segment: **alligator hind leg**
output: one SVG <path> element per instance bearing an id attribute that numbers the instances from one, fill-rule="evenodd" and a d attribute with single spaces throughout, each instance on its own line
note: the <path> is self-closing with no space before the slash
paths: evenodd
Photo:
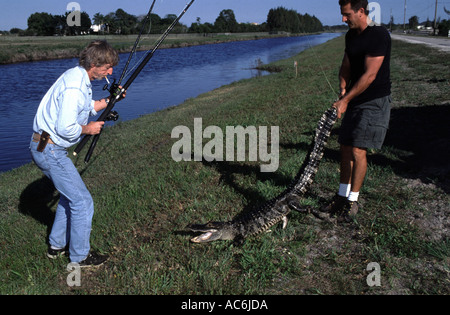
<path id="1" fill-rule="evenodd" d="M 296 195 L 289 195 L 287 199 L 287 203 L 290 209 L 298 212 L 304 214 L 312 214 L 317 218 L 323 220 L 325 220 L 327 217 L 323 214 L 316 210 L 310 206 L 302 206 L 300 203 L 300 197 Z"/>
<path id="2" fill-rule="evenodd" d="M 300 204 L 300 200 L 301 198 L 299 196 L 292 194 L 286 198 L 287 204 L 290 209 L 301 213 L 308 214 L 310 209 L 310 207 L 308 206 L 303 206 Z"/>

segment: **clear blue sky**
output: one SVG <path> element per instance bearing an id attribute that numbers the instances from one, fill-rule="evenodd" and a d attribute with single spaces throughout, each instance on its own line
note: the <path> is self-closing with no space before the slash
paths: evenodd
<path id="1" fill-rule="evenodd" d="M 238 22 L 254 22 L 261 23 L 265 22 L 270 9 L 282 6 L 288 9 L 293 9 L 302 14 L 307 13 L 314 15 L 320 19 L 324 25 L 330 25 L 341 24 L 341 18 L 339 11 L 338 0 L 196 0 L 191 8 L 183 18 L 182 23 L 189 26 L 197 17 L 201 17 L 201 22 L 214 22 L 222 9 L 233 9 Z M 14 27 L 26 29 L 28 16 L 36 12 L 44 12 L 63 15 L 70 0 L 0 0 L 0 30 L 9 30 Z M 129 0 L 125 1 L 113 0 L 104 1 L 90 0 L 78 0 L 82 10 L 88 13 L 91 18 L 98 12 L 105 14 L 115 11 L 120 8 L 133 15 L 141 15 L 148 12 L 152 0 Z M 407 0 L 407 19 L 414 15 L 418 15 L 420 23 L 428 18 L 434 20 L 435 0 Z M 382 21 L 387 24 L 392 10 L 395 23 L 403 23 L 404 7 L 405 0 L 378 0 L 382 10 Z M 178 14 L 189 0 L 157 0 L 154 12 L 162 17 L 168 14 Z M 450 0 L 439 0 L 438 9 L 438 15 L 443 19 L 450 19 L 449 15 L 444 12 L 443 7 L 450 9 Z"/>

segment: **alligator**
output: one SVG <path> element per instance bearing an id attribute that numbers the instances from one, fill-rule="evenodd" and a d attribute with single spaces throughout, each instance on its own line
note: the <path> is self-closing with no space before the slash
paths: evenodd
<path id="1" fill-rule="evenodd" d="M 309 207 L 304 208 L 300 204 L 301 197 L 312 183 L 323 155 L 324 148 L 337 118 L 337 110 L 331 106 L 323 115 L 319 121 L 311 147 L 298 173 L 294 179 L 286 189 L 281 194 L 258 207 L 254 208 L 248 212 L 237 216 L 229 222 L 211 222 L 204 224 L 189 224 L 186 228 L 192 232 L 203 233 L 199 236 L 192 238 L 191 241 L 195 243 L 204 243 L 219 240 L 232 240 L 238 244 L 243 242 L 247 238 L 261 233 L 278 223 L 282 221 L 283 230 L 287 224 L 287 215 L 293 210 L 306 214 L 310 213 L 317 217 L 322 219 L 321 215 L 315 210 Z"/>

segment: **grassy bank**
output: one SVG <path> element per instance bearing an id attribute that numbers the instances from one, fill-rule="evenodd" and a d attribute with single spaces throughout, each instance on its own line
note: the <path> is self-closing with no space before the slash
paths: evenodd
<path id="1" fill-rule="evenodd" d="M 448 56 L 425 47 L 398 42 L 393 43 L 392 77 L 394 98 L 391 127 L 384 149 L 370 154 L 368 175 L 361 195 L 362 209 L 355 223 L 347 225 L 321 221 L 313 217 L 291 212 L 286 230 L 277 225 L 270 232 L 248 240 L 240 248 L 226 241 L 197 246 L 188 241 L 192 235 L 184 230 L 186 224 L 228 219 L 275 196 L 287 186 L 301 165 L 312 138 L 316 122 L 335 97 L 324 77 L 335 87 L 344 44 L 342 37 L 272 65 L 282 71 L 271 75 L 240 81 L 188 100 L 181 105 L 105 129 L 90 165 L 84 166 L 83 154 L 75 162 L 92 194 L 96 205 L 91 241 L 94 248 L 112 256 L 102 268 L 82 272 L 81 287 L 67 287 L 67 257 L 52 261 L 45 257 L 48 237 L 58 197 L 52 186 L 32 164 L 0 175 L 0 293 L 5 294 L 449 294 L 449 174 L 449 129 L 447 121 L 450 111 L 449 95 L 450 67 Z M 184 125 L 193 130 L 194 117 L 203 117 L 203 126 L 217 125 L 225 131 L 225 126 L 280 126 L 280 167 L 276 173 L 261 173 L 256 162 L 173 162 L 170 149 L 177 139 L 170 139 L 173 127 Z M 314 183 L 304 202 L 317 207 L 333 195 L 337 187 L 339 157 L 337 139 L 339 128 L 337 123 Z M 369 262 L 378 262 L 381 268 L 381 287 L 369 287 L 366 282 Z M 299 61 L 299 74 L 295 75 L 294 60 Z"/>
<path id="2" fill-rule="evenodd" d="M 136 40 L 136 35 L 123 36 L 105 35 L 89 35 L 87 36 L 71 36 L 65 37 L 57 36 L 44 36 L 40 37 L 36 36 L 28 36 L 24 37 L 14 36 L 0 36 L 0 64 L 47 60 L 78 57 L 81 51 L 93 40 L 99 39 L 106 40 L 116 49 L 120 52 L 125 53 L 129 52 L 132 48 Z M 284 35 L 270 35 L 267 33 L 239 33 L 235 34 L 227 35 L 208 34 L 208 36 L 203 36 L 203 34 L 170 34 L 161 46 L 161 49 L 183 47 L 195 45 L 211 44 L 232 41 L 258 39 L 283 36 Z M 155 42 L 159 39 L 160 35 L 144 35 L 139 46 L 138 50 L 146 51 L 153 48 Z"/>

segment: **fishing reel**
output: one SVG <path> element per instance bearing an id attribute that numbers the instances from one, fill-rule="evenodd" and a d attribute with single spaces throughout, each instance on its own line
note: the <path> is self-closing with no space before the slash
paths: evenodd
<path id="1" fill-rule="evenodd" d="M 119 119 L 119 115 L 118 112 L 114 111 L 111 111 L 105 119 L 105 121 L 117 121 Z"/>
<path id="2" fill-rule="evenodd" d="M 117 96 L 118 95 L 122 93 L 122 89 L 120 87 L 120 83 L 116 83 L 116 79 L 113 80 L 113 82 L 109 88 L 110 82 L 106 76 L 105 78 L 107 82 L 103 88 L 103 90 L 106 90 L 110 92 L 111 97 L 116 98 Z M 119 100 L 123 98 L 123 95 L 119 95 L 121 96 L 117 99 Z"/>
<path id="3" fill-rule="evenodd" d="M 108 83 L 104 85 L 103 89 L 104 91 L 106 90 L 110 92 L 111 93 L 113 93 L 114 90 L 115 92 L 118 88 L 119 87 L 117 83 L 116 85 L 116 79 L 114 79 L 112 85 L 111 83 L 111 87 L 109 87 L 110 83 L 110 82 L 106 76 L 105 78 L 107 82 Z"/>

